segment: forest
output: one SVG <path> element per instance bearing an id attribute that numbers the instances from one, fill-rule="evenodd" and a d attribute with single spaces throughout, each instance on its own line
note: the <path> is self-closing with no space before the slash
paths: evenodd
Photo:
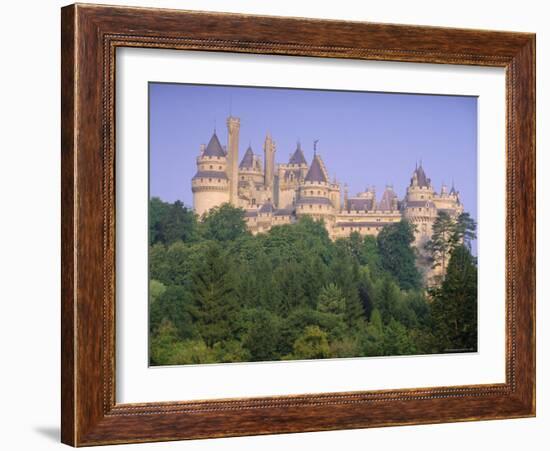
<path id="1" fill-rule="evenodd" d="M 275 226 L 267 233 L 254 236 L 247 231 L 243 210 L 225 204 L 209 211 L 201 220 L 181 202 L 168 203 L 152 197 L 149 208 L 149 365 L 202 364 L 220 362 L 262 361 L 405 355 L 477 351 L 477 261 L 471 250 L 471 243 L 475 238 L 475 223 L 466 212 L 454 220 L 441 211 L 434 225 L 432 239 L 425 247 L 432 266 L 444 265 L 446 275 L 434 286 L 426 287 L 417 265 L 417 249 L 413 247 L 413 226 L 405 220 L 384 227 L 376 238 L 353 233 L 349 238 L 331 241 L 323 223 L 305 216 L 294 224 Z"/>

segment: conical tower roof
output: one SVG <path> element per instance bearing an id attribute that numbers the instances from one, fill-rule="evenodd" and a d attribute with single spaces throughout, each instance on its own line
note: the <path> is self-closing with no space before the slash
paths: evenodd
<path id="1" fill-rule="evenodd" d="M 292 155 L 289 160 L 289 164 L 303 165 L 307 165 L 307 162 L 304 155 L 299 142 L 298 141 L 297 146 L 297 147 L 295 151 Z"/>
<path id="2" fill-rule="evenodd" d="M 239 168 L 243 169 L 247 168 L 253 169 L 254 167 L 254 154 L 252 149 L 250 145 L 249 145 L 240 163 Z"/>
<path id="3" fill-rule="evenodd" d="M 315 155 L 311 165 L 305 178 L 305 182 L 322 182 L 327 183 L 328 181 L 324 170 L 323 169 L 323 165 L 321 160 L 319 156 Z"/>
<path id="4" fill-rule="evenodd" d="M 220 143 L 215 131 L 214 132 L 209 142 L 204 151 L 202 156 L 211 157 L 225 157 L 226 154 Z"/>

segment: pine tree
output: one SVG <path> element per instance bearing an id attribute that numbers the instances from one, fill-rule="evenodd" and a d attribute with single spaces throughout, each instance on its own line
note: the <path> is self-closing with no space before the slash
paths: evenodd
<path id="1" fill-rule="evenodd" d="M 419 288 L 421 283 L 421 278 L 416 265 L 416 258 L 414 250 L 411 246 L 414 241 L 413 227 L 407 220 L 402 220 L 398 223 L 388 225 L 384 227 L 378 236 L 378 245 L 382 267 L 396 278 L 401 288 L 405 290 Z"/>
<path id="2" fill-rule="evenodd" d="M 358 263 L 347 252 L 345 246 L 337 246 L 330 268 L 330 280 L 341 288 L 345 301 L 345 318 L 349 327 L 355 327 L 364 317 L 364 313 L 359 296 L 358 284 L 360 272 Z"/>
<path id="3" fill-rule="evenodd" d="M 475 259 L 463 244 L 455 248 L 451 255 L 446 275 L 442 287 L 432 290 L 432 316 L 435 327 L 435 335 L 441 345 L 441 351 L 477 351 L 477 267 Z"/>
<path id="4" fill-rule="evenodd" d="M 443 275 L 445 273 L 447 261 L 451 252 L 456 244 L 457 237 L 455 224 L 449 214 L 440 210 L 436 219 L 432 227 L 432 239 L 426 244 L 426 248 L 431 255 L 434 267 L 441 266 Z"/>
<path id="5" fill-rule="evenodd" d="M 471 249 L 471 241 L 476 239 L 476 224 L 474 220 L 469 213 L 465 212 L 460 214 L 456 220 L 454 241 L 456 244 L 463 243 L 469 249 Z"/>
<path id="6" fill-rule="evenodd" d="M 319 296 L 318 303 L 318 310 L 324 313 L 334 314 L 335 315 L 344 316 L 346 309 L 346 300 L 343 294 L 341 289 L 334 283 L 330 283 L 321 289 Z"/>
<path id="7" fill-rule="evenodd" d="M 194 301 L 192 313 L 199 332 L 207 345 L 211 346 L 215 343 L 232 338 L 237 331 L 237 315 L 239 307 L 236 295 L 236 281 L 229 257 L 223 254 L 219 245 L 215 243 L 209 243 L 201 262 L 197 266 L 192 275 L 192 297 Z"/>

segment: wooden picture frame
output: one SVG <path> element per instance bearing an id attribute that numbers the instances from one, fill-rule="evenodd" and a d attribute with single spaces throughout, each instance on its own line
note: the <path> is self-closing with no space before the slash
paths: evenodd
<path id="1" fill-rule="evenodd" d="M 63 443 L 76 446 L 218 437 L 525 417 L 535 416 L 535 38 L 534 34 L 321 20 L 75 4 L 62 8 L 62 347 L 62 403 L 61 434 Z M 506 383 L 500 384 L 407 389 L 256 398 L 126 404 L 115 402 L 115 180 L 114 169 L 115 155 L 114 128 L 115 50 L 119 47 L 137 47 L 372 60 L 504 67 L 506 71 L 506 193 L 506 257 Z"/>

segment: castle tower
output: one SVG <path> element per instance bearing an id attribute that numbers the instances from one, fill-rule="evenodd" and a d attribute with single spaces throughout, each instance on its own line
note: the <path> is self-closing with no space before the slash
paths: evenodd
<path id="1" fill-rule="evenodd" d="M 200 154 L 197 158 L 197 171 L 192 180 L 193 203 L 195 212 L 200 216 L 212 208 L 220 205 L 229 201 L 229 181 L 227 175 L 227 157 L 215 132 L 214 132 L 207 146 L 201 146 Z"/>
<path id="2" fill-rule="evenodd" d="M 278 208 L 292 208 L 295 204 L 299 187 L 303 181 L 308 171 L 308 165 L 302 150 L 300 142 L 298 142 L 296 149 L 289 159 L 288 164 L 278 164 L 277 185 L 277 192 L 275 197 Z"/>
<path id="3" fill-rule="evenodd" d="M 333 203 L 330 198 L 331 184 L 324 164 L 320 156 L 315 153 L 314 158 L 303 182 L 299 188 L 299 196 L 296 203 L 296 212 L 297 216 L 307 215 L 311 216 L 315 219 L 323 219 L 330 235 L 335 219 L 335 213 Z"/>
<path id="4" fill-rule="evenodd" d="M 274 179 L 275 153 L 275 144 L 272 139 L 270 134 L 268 134 L 265 139 L 264 148 L 264 181 L 265 187 L 267 191 L 273 193 Z M 271 195 L 272 200 L 274 195 Z"/>
<path id="5" fill-rule="evenodd" d="M 262 203 L 266 197 L 266 192 L 264 186 L 264 176 L 261 159 L 258 155 L 255 155 L 250 145 L 249 145 L 239 165 L 238 184 L 238 205 L 243 208 L 250 208 Z"/>
<path id="6" fill-rule="evenodd" d="M 420 248 L 430 239 L 432 232 L 432 226 L 437 216 L 437 209 L 434 203 L 434 198 L 435 194 L 430 179 L 427 177 L 421 163 L 414 171 L 405 197 L 403 210 L 404 216 L 409 222 L 416 226 L 415 239 L 415 245 Z"/>
<path id="7" fill-rule="evenodd" d="M 238 206 L 238 164 L 239 142 L 240 118 L 229 116 L 227 120 L 228 135 L 227 156 L 227 175 L 229 182 L 230 193 L 229 200 L 232 205 Z"/>

